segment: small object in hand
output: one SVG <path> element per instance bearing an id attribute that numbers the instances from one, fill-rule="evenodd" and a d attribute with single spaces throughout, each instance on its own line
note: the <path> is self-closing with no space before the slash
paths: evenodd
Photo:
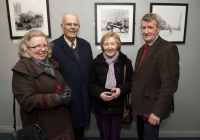
<path id="1" fill-rule="evenodd" d="M 113 94 L 109 93 L 106 93 L 107 96 L 111 96 Z"/>
<path id="2" fill-rule="evenodd" d="M 149 122 L 149 117 L 151 117 L 147 114 L 143 114 L 142 118 L 144 122 Z"/>
<path id="3" fill-rule="evenodd" d="M 111 94 L 117 93 L 116 92 L 116 90 L 111 90 Z"/>

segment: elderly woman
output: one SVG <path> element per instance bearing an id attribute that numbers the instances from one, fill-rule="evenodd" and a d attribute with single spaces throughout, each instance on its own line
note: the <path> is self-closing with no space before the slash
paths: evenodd
<path id="1" fill-rule="evenodd" d="M 34 124 L 38 121 L 38 123 L 43 130 L 47 136 L 47 140 L 74 140 L 73 132 L 68 111 L 67 107 L 70 103 L 73 97 L 71 90 L 66 84 L 64 79 L 58 70 L 58 64 L 55 60 L 50 59 L 52 50 L 51 46 L 45 34 L 38 30 L 30 30 L 21 40 L 19 46 L 19 50 L 18 54 L 20 59 L 12 69 L 13 73 L 12 86 L 13 93 L 17 100 L 20 106 L 20 114 L 22 122 L 22 126 L 25 127 Z"/>
<path id="2" fill-rule="evenodd" d="M 124 96 L 130 93 L 133 71 L 132 64 L 131 60 L 127 58 L 127 56 L 120 51 L 121 47 L 121 43 L 120 38 L 116 33 L 112 32 L 107 32 L 102 38 L 100 44 L 103 52 L 101 53 L 94 59 L 88 88 L 90 93 L 92 96 L 92 108 L 94 109 L 97 122 L 100 132 L 101 139 L 106 140 L 119 140 L 120 138 L 121 127 L 120 118 L 121 120 L 124 104 Z M 126 73 L 125 82 L 123 82 L 124 76 L 124 66 L 126 66 Z"/>

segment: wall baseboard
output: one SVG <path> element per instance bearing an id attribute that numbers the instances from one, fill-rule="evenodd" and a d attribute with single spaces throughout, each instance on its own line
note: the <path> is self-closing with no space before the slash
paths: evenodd
<path id="1" fill-rule="evenodd" d="M 160 137 L 200 137 L 200 131 L 160 131 Z M 133 130 L 122 130 L 121 133 L 121 137 L 126 138 L 136 138 L 137 136 L 137 131 Z M 85 136 L 88 137 L 99 137 L 99 131 L 97 130 L 88 130 L 87 132 L 86 130 Z"/>
<path id="2" fill-rule="evenodd" d="M 160 131 L 160 137 L 200 137 L 200 131 Z M 126 130 L 128 129 L 124 130 L 122 129 L 121 133 L 121 137 L 126 138 L 136 138 L 137 136 L 137 132 L 134 130 Z M 100 137 L 99 132 L 98 130 L 86 130 L 85 136 L 88 137 Z M 6 133 L 10 133 L 14 130 L 12 126 L 0 126 L 0 132 Z M 17 129 L 21 129 L 21 127 L 17 127 Z"/>

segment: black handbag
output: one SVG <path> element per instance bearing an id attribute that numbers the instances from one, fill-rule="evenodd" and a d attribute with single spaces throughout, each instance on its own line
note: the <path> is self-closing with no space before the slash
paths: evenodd
<path id="1" fill-rule="evenodd" d="M 129 104 L 129 94 L 125 96 L 124 97 L 124 108 L 121 120 L 121 123 L 126 124 L 130 124 L 132 122 L 133 118 L 132 106 L 130 102 Z M 124 67 L 124 80 L 123 80 L 125 84 L 126 72 L 126 64 Z"/>
<path id="2" fill-rule="evenodd" d="M 12 136 L 13 140 L 47 140 L 47 138 L 45 134 L 41 128 L 38 124 L 38 120 L 37 122 L 36 120 L 37 123 L 21 129 L 20 130 L 16 130 L 16 119 L 15 104 L 15 98 L 14 96 L 13 107 L 13 111 L 14 123 L 14 127 L 13 125 L 14 131 L 12 132 Z M 37 111 L 36 113 L 36 119 L 37 121 Z"/>
<path id="3" fill-rule="evenodd" d="M 133 105 L 129 104 L 129 95 L 126 95 L 124 98 L 124 109 L 121 120 L 121 123 L 128 124 L 130 124 L 132 122 L 133 118 L 132 106 Z"/>
<path id="4" fill-rule="evenodd" d="M 47 138 L 45 134 L 39 125 L 38 126 L 37 111 L 36 114 L 36 124 L 31 125 L 27 127 L 23 128 L 19 130 L 16 130 L 16 116 L 15 101 L 15 96 L 13 96 L 13 113 L 14 123 L 14 127 L 13 125 L 14 131 L 12 132 L 12 136 L 13 140 L 47 140 Z M 27 64 L 29 63 L 25 63 L 27 66 L 32 76 L 32 73 L 29 65 Z"/>

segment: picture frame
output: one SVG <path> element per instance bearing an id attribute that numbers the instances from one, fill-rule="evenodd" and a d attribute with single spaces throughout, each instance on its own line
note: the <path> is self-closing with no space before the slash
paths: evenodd
<path id="1" fill-rule="evenodd" d="M 185 43 L 186 31 L 187 22 L 188 4 L 180 3 L 150 3 L 150 12 L 153 13 L 157 14 L 160 18 L 161 22 L 160 21 L 161 26 L 161 30 L 159 34 L 162 38 L 170 42 L 177 43 Z"/>
<path id="2" fill-rule="evenodd" d="M 50 24 L 49 7 L 48 4 L 49 6 L 48 0 L 6 0 L 7 11 L 8 15 L 8 21 L 9 25 L 10 37 L 12 39 L 17 39 L 21 38 L 29 31 L 33 29 L 40 30 L 46 34 L 50 39 L 51 35 Z"/>
<path id="3" fill-rule="evenodd" d="M 135 8 L 136 4 L 134 3 L 95 3 L 95 44 L 98 45 L 100 44 L 100 41 L 103 35 L 108 32 L 115 32 L 119 35 L 121 40 L 121 44 L 134 44 L 134 40 L 135 24 Z"/>

